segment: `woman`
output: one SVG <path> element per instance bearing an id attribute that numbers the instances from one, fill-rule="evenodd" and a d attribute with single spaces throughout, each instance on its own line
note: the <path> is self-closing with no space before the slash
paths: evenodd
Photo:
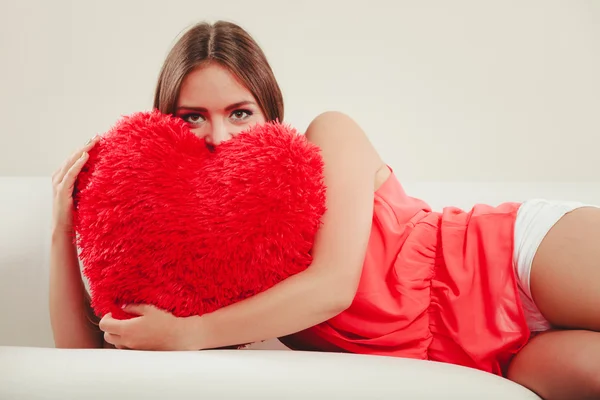
<path id="1" fill-rule="evenodd" d="M 182 319 L 147 305 L 131 305 L 126 308 L 140 317 L 120 322 L 107 315 L 94 323 L 72 239 L 72 190 L 76 178 L 97 138 L 78 151 L 54 174 L 54 224 L 51 255 L 50 312 L 56 347 L 78 348 L 112 346 L 119 348 L 166 350 L 217 348 L 278 337 L 291 348 L 324 351 L 341 351 L 435 360 L 468 366 L 508 377 L 549 399 L 600 397 L 600 304 L 600 209 L 582 204 L 532 200 L 522 204 L 508 203 L 495 207 L 480 205 L 467 212 L 453 208 L 434 213 L 423 201 L 407 196 L 394 174 L 381 159 L 359 126 L 342 113 L 328 112 L 316 117 L 305 132 L 308 139 L 321 147 L 324 160 L 328 210 L 314 246 L 314 261 L 309 269 L 256 296 L 210 314 Z M 187 121 L 194 133 L 215 147 L 254 124 L 283 118 L 283 97 L 263 52 L 243 29 L 229 22 L 195 25 L 177 42 L 164 63 L 156 89 L 154 108 Z"/>

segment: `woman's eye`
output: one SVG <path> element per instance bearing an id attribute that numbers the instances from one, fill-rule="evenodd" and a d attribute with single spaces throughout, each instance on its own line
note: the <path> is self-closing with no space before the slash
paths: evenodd
<path id="1" fill-rule="evenodd" d="M 182 116 L 182 119 L 187 122 L 193 124 L 197 124 L 205 120 L 204 119 L 200 114 L 187 114 Z"/>
<path id="2" fill-rule="evenodd" d="M 252 112 L 248 110 L 235 110 L 231 115 L 234 120 L 243 120 L 249 118 L 252 114 Z"/>

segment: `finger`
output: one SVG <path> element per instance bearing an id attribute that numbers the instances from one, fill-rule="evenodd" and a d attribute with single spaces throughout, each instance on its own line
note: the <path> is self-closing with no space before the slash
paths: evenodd
<path id="1" fill-rule="evenodd" d="M 108 332 L 104 333 L 104 341 L 118 348 L 123 347 L 125 346 L 122 343 L 122 339 L 120 335 L 113 334 Z"/>
<path id="2" fill-rule="evenodd" d="M 117 349 L 136 350 L 137 349 L 131 339 L 128 342 L 124 336 L 123 336 L 105 332 L 104 335 L 104 341 L 109 344 L 113 346 Z"/>
<path id="3" fill-rule="evenodd" d="M 150 305 L 142 304 L 129 304 L 131 305 L 126 305 L 122 307 L 123 310 L 128 313 L 133 314 L 140 316 L 145 315 L 153 309 L 154 307 Z"/>
<path id="4" fill-rule="evenodd" d="M 67 172 L 61 183 L 59 185 L 59 189 L 63 194 L 67 195 L 71 195 L 73 192 L 75 182 L 78 176 L 89 157 L 89 153 L 85 152 L 75 162 Z"/>
<path id="5" fill-rule="evenodd" d="M 71 154 L 55 172 L 53 176 L 53 181 L 57 184 L 61 182 L 65 175 L 68 170 L 73 164 L 81 155 L 86 149 L 90 145 L 89 141 L 86 145 Z"/>
<path id="6" fill-rule="evenodd" d="M 112 318 L 112 313 L 108 313 L 102 317 L 99 323 L 99 328 L 103 331 L 107 333 L 119 336 L 122 334 L 122 323 L 123 321 Z"/>
<path id="7" fill-rule="evenodd" d="M 54 173 L 53 177 L 53 181 L 55 185 L 60 184 L 63 180 L 68 171 L 70 170 L 74 163 L 78 161 L 84 152 L 89 152 L 101 138 L 101 136 L 97 135 L 88 141 L 84 146 L 73 153 L 71 155 L 58 170 Z"/>
<path id="8" fill-rule="evenodd" d="M 58 170 L 54 174 L 52 179 L 55 186 L 59 185 L 63 180 L 65 176 L 68 171 L 73 165 L 81 156 L 84 152 L 89 151 L 90 147 L 89 144 L 71 154 Z"/>

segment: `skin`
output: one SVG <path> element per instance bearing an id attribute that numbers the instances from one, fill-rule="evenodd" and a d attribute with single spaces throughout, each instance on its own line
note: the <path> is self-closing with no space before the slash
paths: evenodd
<path id="1" fill-rule="evenodd" d="M 176 115 L 190 123 L 190 127 L 195 134 L 204 139 L 210 144 L 217 145 L 235 136 L 252 125 L 266 122 L 266 118 L 258 105 L 253 95 L 225 69 L 217 65 L 211 65 L 205 68 L 196 69 L 186 76 L 182 84 L 177 104 Z"/>
<path id="2" fill-rule="evenodd" d="M 148 305 L 130 305 L 125 308 L 139 317 L 123 321 L 116 320 L 108 313 L 99 323 L 100 331 L 92 329 L 85 315 L 90 305 L 85 303 L 75 249 L 69 240 L 72 231 L 70 213 L 72 188 L 77 175 L 87 160 L 85 153 L 94 145 L 94 141 L 74 153 L 54 175 L 54 224 L 51 261 L 50 313 L 57 347 L 109 347 L 160 350 L 196 350 L 222 347 L 285 336 L 330 319 L 349 307 L 358 286 L 372 222 L 373 192 L 389 177 L 390 172 L 360 127 L 345 114 L 328 112 L 316 117 L 306 131 L 307 138 L 321 148 L 325 165 L 325 182 L 328 188 L 327 210 L 314 247 L 314 261 L 310 268 L 251 298 L 200 317 L 178 318 Z M 586 208 L 570 213 L 555 226 L 543 241 L 534 260 L 531 279 L 533 297 L 541 311 L 551 323 L 564 329 L 538 335 L 515 357 L 508 371 L 508 378 L 531 389 L 547 400 L 600 398 L 600 328 L 600 247 L 596 243 L 600 233 L 600 210 Z M 188 74 L 181 87 L 177 115 L 189 122 L 193 132 L 215 146 L 228 140 L 253 124 L 264 122 L 265 118 L 249 91 L 227 71 L 214 64 Z"/>
<path id="3" fill-rule="evenodd" d="M 50 258 L 50 275 L 49 302 L 50 320 L 56 347 L 63 348 L 93 348 L 102 346 L 102 333 L 92 325 L 86 316 L 90 311 L 88 302 L 84 301 L 85 288 L 82 281 L 77 254 L 72 238 L 73 232 L 71 211 L 73 204 L 72 194 L 76 178 L 88 158 L 88 151 L 98 142 L 96 137 L 84 146 L 73 153 L 54 173 L 52 178 L 53 188 L 53 210 Z"/>

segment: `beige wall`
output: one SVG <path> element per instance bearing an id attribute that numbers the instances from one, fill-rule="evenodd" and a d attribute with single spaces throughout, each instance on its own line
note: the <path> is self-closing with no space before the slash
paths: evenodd
<path id="1" fill-rule="evenodd" d="M 303 130 L 314 115 L 331 108 L 351 113 L 369 133 L 379 150 L 404 180 L 467 181 L 600 181 L 599 154 L 600 134 L 600 1 L 557 1 L 363 1 L 329 0 L 309 1 L 149 1 L 119 0 L 87 1 L 3 0 L 0 6 L 0 108 L 3 122 L 0 131 L 0 176 L 47 176 L 71 151 L 96 133 L 105 131 L 120 115 L 150 107 L 156 77 L 165 53 L 181 31 L 197 20 L 229 19 L 242 24 L 257 38 L 271 61 L 285 95 L 288 121 Z"/>

